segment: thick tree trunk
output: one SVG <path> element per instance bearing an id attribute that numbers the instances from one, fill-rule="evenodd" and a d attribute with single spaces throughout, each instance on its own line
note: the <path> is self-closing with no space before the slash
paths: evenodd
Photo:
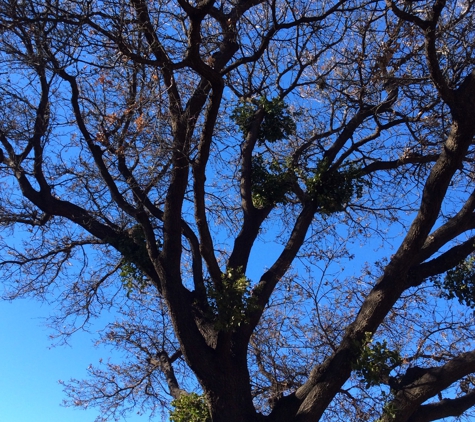
<path id="1" fill-rule="evenodd" d="M 260 415 L 256 413 L 249 390 L 249 382 L 246 387 L 243 383 L 243 377 L 236 373 L 223 373 L 217 376 L 214 383 L 218 388 L 213 391 L 207 390 L 206 394 L 213 422 L 256 422 L 262 419 Z"/>
<path id="2" fill-rule="evenodd" d="M 213 422 L 258 422 L 262 417 L 257 413 L 253 404 L 251 392 L 251 385 L 247 363 L 245 349 L 238 351 L 231 347 L 232 352 L 221 349 L 222 354 L 217 353 L 215 361 L 209 365 L 210 372 L 201 382 L 204 389 L 209 406 Z M 218 345 L 217 351 L 220 349 Z"/>
<path id="3" fill-rule="evenodd" d="M 246 397 L 241 396 L 236 392 L 233 394 L 222 394 L 216 395 L 212 393 L 207 395 L 210 407 L 210 411 L 213 422 L 257 422 L 262 421 L 262 416 L 256 413 L 253 407 L 249 406 L 249 402 Z"/>

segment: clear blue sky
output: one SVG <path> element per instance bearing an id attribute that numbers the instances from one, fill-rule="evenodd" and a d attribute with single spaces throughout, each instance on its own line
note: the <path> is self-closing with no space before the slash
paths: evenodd
<path id="1" fill-rule="evenodd" d="M 40 318 L 48 315 L 52 311 L 49 307 L 33 300 L 18 300 L 11 303 L 0 300 L 0 422 L 93 422 L 98 415 L 98 411 L 92 408 L 87 410 L 61 407 L 60 403 L 65 397 L 58 379 L 67 380 L 71 378 L 85 378 L 88 365 L 92 363 L 96 364 L 101 357 L 106 360 L 109 352 L 104 349 L 100 350 L 93 347 L 92 336 L 85 333 L 78 333 L 71 339 L 71 347 L 66 346 L 51 348 L 50 333 Z M 148 416 L 131 415 L 126 422 L 148 422 Z"/>

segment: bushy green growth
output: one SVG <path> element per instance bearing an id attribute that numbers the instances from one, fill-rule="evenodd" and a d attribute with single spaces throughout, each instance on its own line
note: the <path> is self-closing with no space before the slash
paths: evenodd
<path id="1" fill-rule="evenodd" d="M 348 165 L 346 169 L 339 171 L 335 170 L 329 171 L 328 166 L 325 162 L 321 162 L 317 167 L 313 175 L 306 179 L 307 192 L 315 203 L 319 206 L 319 211 L 325 214 L 330 214 L 344 210 L 345 206 L 351 199 L 355 195 L 361 197 L 363 188 L 365 184 L 359 169 L 352 165 Z"/>
<path id="2" fill-rule="evenodd" d="M 471 256 L 461 262 L 455 267 L 447 272 L 442 282 L 440 279 L 435 280 L 435 285 L 441 289 L 441 295 L 446 298 L 450 299 L 457 298 L 460 303 L 470 307 L 471 308 L 475 308 L 475 257 Z"/>
<path id="3" fill-rule="evenodd" d="M 170 413 L 170 422 L 211 422 L 211 418 L 209 412 L 206 402 L 203 396 L 195 393 L 183 395 L 178 399 L 174 400 L 171 403 L 174 408 Z"/>
<path id="4" fill-rule="evenodd" d="M 252 197 L 253 203 L 256 208 L 261 208 L 280 203 L 285 205 L 288 201 L 288 197 L 292 184 L 292 173 L 289 168 L 280 164 L 276 161 L 272 161 L 270 164 L 266 163 L 261 155 L 255 155 L 252 160 L 252 172 L 251 176 L 252 190 Z"/>
<path id="5" fill-rule="evenodd" d="M 127 297 L 135 290 L 142 290 L 148 285 L 147 279 L 141 270 L 133 263 L 124 259 L 120 267 L 120 271 L 119 276 L 122 282 L 124 287 L 127 291 Z"/>
<path id="6" fill-rule="evenodd" d="M 365 338 L 362 343 L 356 346 L 360 349 L 360 354 L 358 360 L 353 364 L 353 368 L 358 375 L 366 382 L 366 388 L 381 384 L 381 375 L 388 375 L 391 371 L 393 369 L 402 363 L 402 359 L 398 351 L 388 349 L 386 341 L 373 343 L 371 339 L 371 334 L 367 333 Z"/>
<path id="7" fill-rule="evenodd" d="M 225 331 L 230 331 L 246 322 L 246 312 L 250 307 L 255 306 L 254 299 L 251 295 L 250 280 L 243 274 L 242 269 L 227 269 L 222 278 L 222 282 L 220 288 L 218 289 L 211 285 L 208 290 L 209 297 L 211 297 L 214 314 L 216 318 L 216 328 Z"/>
<path id="8" fill-rule="evenodd" d="M 289 112 L 288 107 L 283 100 L 276 98 L 269 100 L 264 97 L 260 97 L 257 101 L 243 100 L 233 111 L 231 117 L 239 127 L 244 136 L 247 136 L 253 121 L 258 110 L 264 110 L 264 118 L 261 124 L 257 139 L 259 145 L 266 141 L 272 143 L 282 139 L 286 139 L 296 132 L 296 124 L 293 118 Z"/>
<path id="9" fill-rule="evenodd" d="M 293 169 L 288 163 L 280 163 L 276 161 L 266 162 L 261 155 L 255 155 L 252 160 L 252 173 L 251 177 L 253 205 L 257 208 L 263 208 L 270 205 L 288 203 L 293 181 L 298 177 L 303 180 L 307 188 L 307 192 L 311 200 L 317 204 L 319 212 L 328 215 L 337 212 L 342 211 L 353 196 L 361 197 L 366 182 L 360 170 L 355 166 L 351 164 L 339 171 L 335 170 L 330 171 L 324 161 L 320 162 L 315 170 L 311 171 L 298 168 Z"/>

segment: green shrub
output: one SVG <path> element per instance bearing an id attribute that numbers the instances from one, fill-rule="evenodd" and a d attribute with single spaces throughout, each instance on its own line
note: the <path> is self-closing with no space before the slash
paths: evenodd
<path id="1" fill-rule="evenodd" d="M 170 422 L 211 422 L 209 411 L 204 397 L 195 393 L 183 395 L 180 398 L 175 400 L 171 403 L 174 408 L 170 413 Z"/>

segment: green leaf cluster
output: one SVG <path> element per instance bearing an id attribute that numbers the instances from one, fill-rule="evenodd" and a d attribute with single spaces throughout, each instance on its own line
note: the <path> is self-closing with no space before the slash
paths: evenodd
<path id="1" fill-rule="evenodd" d="M 173 400 L 171 404 L 174 408 L 170 413 L 170 422 L 211 422 L 211 419 L 206 401 L 204 397 L 195 393 L 181 395 L 179 399 Z"/>
<path id="2" fill-rule="evenodd" d="M 314 170 L 305 170 L 301 168 L 292 168 L 289 162 L 282 163 L 275 160 L 268 162 L 260 154 L 253 157 L 251 178 L 253 203 L 256 208 L 263 208 L 267 206 L 278 204 L 288 204 L 293 184 L 298 178 L 304 181 L 310 199 L 316 203 L 321 214 L 330 214 L 342 211 L 353 196 L 361 197 L 366 183 L 361 172 L 355 165 L 350 164 L 341 170 L 329 170 L 325 162 L 321 161 Z"/>
<path id="3" fill-rule="evenodd" d="M 313 201 L 318 204 L 320 212 L 326 214 L 330 214 L 344 210 L 345 206 L 351 199 L 355 195 L 359 198 L 362 194 L 365 183 L 359 170 L 356 166 L 352 165 L 347 166 L 344 170 L 328 170 L 328 166 L 323 160 L 317 167 L 314 173 L 310 177 L 306 178 L 307 191 Z"/>
<path id="4" fill-rule="evenodd" d="M 263 208 L 267 206 L 281 203 L 285 205 L 288 201 L 288 194 L 291 190 L 293 175 L 288 166 L 281 165 L 275 160 L 270 163 L 266 163 L 264 159 L 261 155 L 257 155 L 252 158 L 252 172 L 251 176 L 253 205 L 257 208 Z"/>
<path id="5" fill-rule="evenodd" d="M 265 97 L 261 97 L 256 101 L 244 100 L 232 111 L 231 118 L 239 127 L 244 136 L 248 135 L 251 126 L 257 112 L 260 110 L 264 110 L 264 117 L 259 130 L 257 140 L 258 144 L 262 144 L 266 141 L 272 143 L 282 139 L 286 139 L 296 132 L 296 124 L 287 106 L 282 99 L 276 98 L 269 100 Z"/>
<path id="6" fill-rule="evenodd" d="M 359 345 L 360 351 L 359 357 L 353 365 L 353 368 L 358 375 L 366 382 L 366 388 L 381 384 L 381 375 L 387 375 L 396 367 L 402 364 L 402 359 L 398 351 L 390 350 L 387 345 L 386 341 L 373 343 L 371 339 L 371 333 L 367 333 L 363 342 Z"/>
<path id="7" fill-rule="evenodd" d="M 235 328 L 238 327 L 247 321 L 247 315 L 246 311 L 255 306 L 254 299 L 251 295 L 250 281 L 243 273 L 241 268 L 236 269 L 227 269 L 222 277 L 222 281 L 219 287 L 210 286 L 208 290 L 209 297 L 212 299 L 212 305 L 216 321 L 216 328 L 225 331 L 231 331 Z"/>
<path id="8" fill-rule="evenodd" d="M 141 270 L 133 263 L 125 259 L 124 258 L 120 268 L 119 276 L 125 289 L 127 290 L 127 297 L 135 290 L 143 290 L 148 284 L 147 279 Z"/>
<path id="9" fill-rule="evenodd" d="M 460 303 L 470 307 L 471 308 L 475 308 L 475 256 L 471 256 L 462 261 L 455 267 L 447 272 L 442 282 L 440 279 L 434 280 L 436 286 L 442 290 L 441 296 L 450 299 L 457 298 Z"/>

